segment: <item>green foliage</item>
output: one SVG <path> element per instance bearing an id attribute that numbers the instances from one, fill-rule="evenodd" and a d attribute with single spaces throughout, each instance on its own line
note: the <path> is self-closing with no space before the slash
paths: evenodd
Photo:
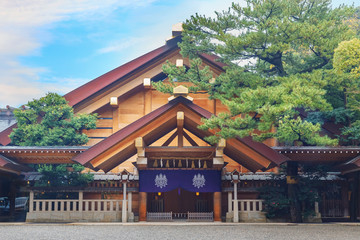
<path id="1" fill-rule="evenodd" d="M 287 187 L 285 177 L 282 175 L 277 175 L 273 174 L 271 180 L 269 180 L 267 184 L 258 189 L 260 193 L 259 198 L 264 200 L 265 207 L 264 210 L 266 213 L 266 217 L 270 219 L 275 218 L 287 218 L 289 212 L 290 202 L 287 196 Z"/>
<path id="2" fill-rule="evenodd" d="M 57 165 L 47 164 L 37 165 L 37 171 L 42 174 L 41 180 L 37 181 L 35 186 L 48 187 L 71 186 L 85 186 L 93 180 L 93 175 L 89 173 L 81 173 L 86 168 L 79 164 L 61 164 Z"/>
<path id="3" fill-rule="evenodd" d="M 197 14 L 185 22 L 184 29 L 184 41 L 180 44 L 183 56 L 197 57 L 197 52 L 204 52 L 219 55 L 224 62 L 231 65 L 236 61 L 249 59 L 255 62 L 252 67 L 264 74 L 273 74 L 283 76 L 290 74 L 302 72 L 310 72 L 315 69 L 319 69 L 329 64 L 333 55 L 333 51 L 341 41 L 349 39 L 352 33 L 347 25 L 342 22 L 354 14 L 354 8 L 343 6 L 335 9 L 331 8 L 329 0 L 308 1 L 294 0 L 247 0 L 247 7 L 242 7 L 236 2 L 226 11 L 216 13 L 216 18 L 211 18 Z"/>
<path id="4" fill-rule="evenodd" d="M 355 10 L 354 14 L 346 21 L 346 23 L 350 28 L 351 29 L 355 32 L 358 38 L 360 38 L 360 7 L 356 7 Z"/>
<path id="5" fill-rule="evenodd" d="M 348 127 L 344 127 L 342 133 L 344 135 L 343 140 L 344 142 L 348 142 L 352 145 L 360 145 L 360 120 L 357 120 Z"/>
<path id="6" fill-rule="evenodd" d="M 63 97 L 55 93 L 48 93 L 46 96 L 39 99 L 31 101 L 22 109 L 18 109 L 13 112 L 17 120 L 17 126 L 10 135 L 11 140 L 13 145 L 24 146 L 59 146 L 82 145 L 88 143 L 88 138 L 86 134 L 82 133 L 82 130 L 96 128 L 96 115 L 86 114 L 79 114 L 75 116 L 72 108 Z"/>
<path id="7" fill-rule="evenodd" d="M 192 82 L 191 92 L 208 92 L 211 99 L 218 99 L 229 108 L 229 113 L 219 115 L 205 121 L 200 128 L 204 130 L 212 129 L 217 133 L 206 140 L 213 143 L 222 138 L 242 137 L 252 135 L 259 141 L 275 137 L 282 143 L 293 144 L 301 142 L 302 145 L 335 145 L 338 141 L 319 135 L 320 127 L 316 123 L 326 121 L 320 119 L 316 122 L 299 119 L 299 109 L 311 112 L 319 111 L 325 113 L 330 112 L 335 108 L 343 107 L 344 91 L 339 89 L 339 81 L 345 81 L 332 67 L 334 52 L 340 42 L 353 38 L 355 32 L 344 22 L 354 15 L 353 7 L 342 6 L 333 10 L 328 0 L 309 1 L 291 0 L 247 0 L 247 7 L 242 7 L 235 2 L 227 11 L 217 12 L 215 18 L 198 15 L 193 16 L 184 24 L 183 41 L 179 44 L 183 56 L 191 58 L 191 65 L 189 69 L 168 63 L 162 68 L 169 77 L 170 84 L 158 83 L 154 84 L 159 91 L 170 93 L 173 86 L 183 82 Z M 212 78 L 216 75 L 207 68 L 203 68 L 199 53 L 213 54 L 219 56 L 219 60 L 227 64 L 226 71 L 214 80 Z M 304 128 L 309 128 L 313 133 L 309 132 Z M 297 137 L 306 132 L 306 136 Z"/>
<path id="8" fill-rule="evenodd" d="M 338 141 L 337 139 L 332 139 L 326 136 L 320 136 L 319 133 L 321 127 L 319 123 L 314 124 L 305 120 L 304 122 L 300 117 L 294 119 L 287 116 L 279 121 L 279 126 L 274 136 L 281 142 L 286 143 L 291 146 L 294 142 L 303 144 L 305 143 L 309 145 L 326 146 L 332 146 L 337 145 Z"/>
<path id="9" fill-rule="evenodd" d="M 360 76 L 360 40 L 356 38 L 353 39 L 349 41 L 342 41 L 335 50 L 334 61 L 334 69 L 341 73 L 349 73 L 353 76 L 359 78 Z"/>
<path id="10" fill-rule="evenodd" d="M 299 192 L 298 196 L 301 203 L 301 208 L 302 216 L 306 218 L 314 214 L 314 206 L 315 202 L 320 202 L 319 193 L 323 186 L 322 180 L 327 176 L 327 172 L 330 171 L 329 166 L 322 165 L 312 166 L 304 165 L 300 167 L 300 173 L 298 179 L 298 186 Z M 259 197 L 265 201 L 265 210 L 267 218 L 284 218 L 289 217 L 290 200 L 287 193 L 286 174 L 286 166 L 283 165 L 279 174 L 273 174 L 270 180 L 267 181 L 267 184 L 259 188 L 260 195 Z"/>

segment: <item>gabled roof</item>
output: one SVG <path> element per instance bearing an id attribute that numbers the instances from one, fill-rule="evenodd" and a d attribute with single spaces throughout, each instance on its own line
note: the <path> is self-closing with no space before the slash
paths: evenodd
<path id="1" fill-rule="evenodd" d="M 178 97 L 173 100 L 141 118 L 115 133 L 106 139 L 91 147 L 87 150 L 73 158 L 73 160 L 83 165 L 97 169 L 101 169 L 107 172 L 137 153 L 134 142 L 137 137 L 143 137 L 144 142 L 149 145 L 176 128 L 176 115 L 178 111 L 183 111 L 185 116 L 183 127 L 201 139 L 212 134 L 211 132 L 199 130 L 197 127 L 201 122 L 201 118 L 210 118 L 212 114 L 184 97 Z M 252 171 L 263 170 L 273 167 L 282 163 L 288 159 L 264 144 L 255 142 L 250 138 L 244 138 L 228 139 L 224 150 L 225 154 Z"/>

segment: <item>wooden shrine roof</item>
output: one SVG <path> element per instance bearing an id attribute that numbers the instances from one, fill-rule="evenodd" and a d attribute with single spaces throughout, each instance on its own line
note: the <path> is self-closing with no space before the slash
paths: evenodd
<path id="1" fill-rule="evenodd" d="M 127 159 L 136 154 L 137 151 L 134 144 L 136 137 L 142 137 L 146 145 L 149 145 L 176 128 L 176 112 L 181 111 L 185 112 L 184 127 L 186 129 L 201 139 L 212 134 L 211 132 L 199 130 L 197 127 L 201 122 L 201 118 L 210 118 L 212 114 L 184 97 L 177 97 L 168 103 L 130 124 L 77 156 L 72 159 L 84 165 L 96 169 L 103 169 L 106 173 Z M 263 170 L 276 166 L 286 161 L 288 159 L 264 144 L 253 141 L 251 138 L 236 138 L 227 141 L 224 153 L 236 161 L 252 171 Z"/>

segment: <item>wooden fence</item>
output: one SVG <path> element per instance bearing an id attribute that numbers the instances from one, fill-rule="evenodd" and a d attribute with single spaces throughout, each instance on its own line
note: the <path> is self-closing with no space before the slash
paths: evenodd
<path id="1" fill-rule="evenodd" d="M 35 199 L 29 202 L 29 212 L 112 212 L 116 212 L 121 211 L 122 205 L 122 200 L 80 200 L 76 199 L 72 200 L 46 199 Z"/>

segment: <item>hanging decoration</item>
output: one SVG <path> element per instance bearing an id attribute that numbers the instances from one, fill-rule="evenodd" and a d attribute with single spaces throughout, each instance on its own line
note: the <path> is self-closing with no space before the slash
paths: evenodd
<path id="1" fill-rule="evenodd" d="M 217 170 L 192 170 L 139 170 L 139 192 L 167 192 L 173 190 L 177 188 L 182 188 L 188 191 L 195 192 L 221 192 L 221 171 Z"/>
<path id="2" fill-rule="evenodd" d="M 158 163 L 156 159 L 155 160 L 153 166 L 155 168 L 159 167 L 158 166 Z"/>

